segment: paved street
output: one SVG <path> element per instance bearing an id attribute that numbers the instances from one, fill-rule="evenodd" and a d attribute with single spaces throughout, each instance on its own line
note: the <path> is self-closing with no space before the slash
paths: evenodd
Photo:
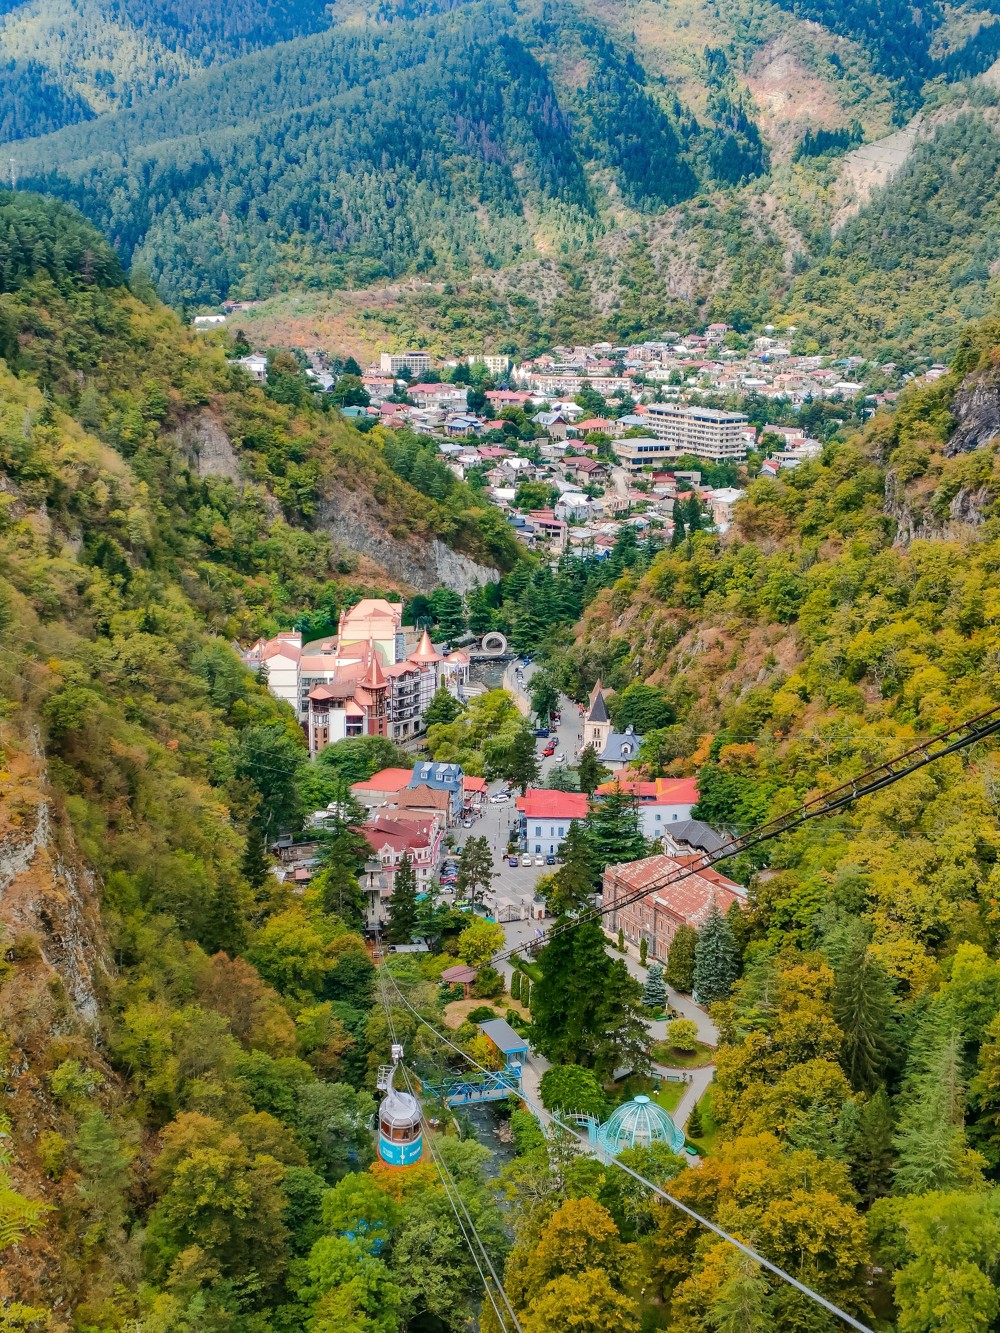
<path id="1" fill-rule="evenodd" d="M 516 821 L 516 807 L 513 799 L 507 803 L 486 803 L 483 814 L 471 830 L 459 830 L 461 842 L 472 836 L 487 836 L 493 851 L 497 872 L 489 905 L 493 907 L 499 897 L 531 904 L 537 880 L 554 869 L 546 865 L 509 867 L 505 852 L 510 833 Z M 566 765 L 574 765 L 582 747 L 583 725 L 576 704 L 564 695 L 560 700 L 561 721 L 557 733 L 557 754 L 564 753 Z M 685 1072 L 691 1078 L 672 1117 L 683 1129 L 696 1103 L 713 1080 L 714 1066 Z M 669 1003 L 678 1013 L 695 1021 L 700 1040 L 713 1045 L 717 1044 L 718 1033 L 709 1016 L 690 999 L 668 988 Z M 525 946 L 552 922 L 552 917 L 541 920 L 517 920 L 503 924 L 507 946 Z M 535 664 L 524 668 L 519 679 L 515 661 L 505 671 L 503 687 L 511 691 L 525 715 L 531 713 L 528 691 Z M 539 1104 L 538 1083 L 549 1062 L 534 1051 L 524 1069 L 524 1087 L 529 1096 Z M 623 957 L 630 974 L 642 983 L 647 971 L 639 964 L 637 951 L 630 949 L 623 955 L 619 954 L 614 941 L 608 938 L 608 951 L 614 959 Z M 667 1022 L 651 1021 L 647 1023 L 653 1041 L 665 1039 Z M 554 757 L 542 760 L 542 783 L 556 761 Z M 505 961 L 500 968 L 509 984 L 513 968 Z M 490 783 L 490 793 L 501 790 L 504 783 Z M 664 1075 L 672 1071 L 656 1064 L 655 1068 Z"/>

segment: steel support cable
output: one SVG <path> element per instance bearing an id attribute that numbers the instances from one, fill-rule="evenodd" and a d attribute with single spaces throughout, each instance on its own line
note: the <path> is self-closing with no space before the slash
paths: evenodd
<path id="1" fill-rule="evenodd" d="M 744 1243 L 615 1157 L 610 1157 L 610 1164 L 619 1169 L 671 1205 L 795 1289 L 810 1300 L 818 1304 L 858 1333 L 874 1333 L 870 1328 Z M 390 977 L 395 992 L 407 1009 L 444 1044 L 481 1072 L 490 1073 L 459 1047 L 442 1034 L 417 1011 L 400 989 L 394 978 Z M 546 1117 L 575 1138 L 589 1149 L 590 1144 L 578 1129 L 541 1107 L 522 1091 L 519 1096 L 540 1119 Z"/>
<path id="2" fill-rule="evenodd" d="M 414 1095 L 408 1071 L 401 1065 L 405 1082 L 419 1109 L 421 1122 L 426 1135 L 428 1147 L 461 1234 L 468 1248 L 483 1285 L 483 1289 L 497 1317 L 498 1323 L 503 1333 L 509 1333 L 507 1323 L 494 1297 L 476 1251 L 473 1238 L 478 1245 L 504 1303 L 510 1312 L 517 1333 L 522 1333 L 520 1325 L 496 1273 L 491 1260 L 455 1182 L 436 1146 L 420 1100 Z M 376 935 L 382 966 L 378 968 L 381 995 L 392 1044 L 397 1045 L 395 1024 L 392 1014 L 389 996 L 384 979 L 387 974 L 380 936 Z M 456 1199 L 465 1213 L 472 1233 L 468 1232 L 456 1205 Z M 397 993 L 400 994 L 394 978 L 390 978 Z"/>
<path id="3" fill-rule="evenodd" d="M 877 792 L 935 761 L 979 742 L 1000 731 L 1000 710 L 998 706 L 883 763 L 753 830 L 733 838 L 714 851 L 702 853 L 674 871 L 607 905 L 588 909 L 572 919 L 554 925 L 532 943 L 543 944 L 583 924 L 598 920 L 704 871 L 715 864 L 787 833 L 813 819 L 835 813 L 863 797 Z M 495 964 L 510 959 L 525 946 L 517 945 L 499 952 L 490 960 Z"/>

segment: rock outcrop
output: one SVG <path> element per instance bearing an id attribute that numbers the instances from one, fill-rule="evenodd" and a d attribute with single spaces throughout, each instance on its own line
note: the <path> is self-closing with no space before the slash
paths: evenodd
<path id="1" fill-rule="evenodd" d="M 944 453 L 949 457 L 974 451 L 1000 435 L 1000 371 L 992 367 L 982 373 L 969 377 L 958 390 L 952 405 L 952 412 L 956 420 L 956 427 L 946 443 Z"/>
<path id="2" fill-rule="evenodd" d="M 380 516 L 366 501 L 362 492 L 337 488 L 326 495 L 318 510 L 316 524 L 327 531 L 337 547 L 367 556 L 383 568 L 389 576 L 420 591 L 429 592 L 442 584 L 464 595 L 474 586 L 496 581 L 499 576 L 497 570 L 480 564 L 436 539 L 429 542 L 393 535 L 385 526 Z"/>

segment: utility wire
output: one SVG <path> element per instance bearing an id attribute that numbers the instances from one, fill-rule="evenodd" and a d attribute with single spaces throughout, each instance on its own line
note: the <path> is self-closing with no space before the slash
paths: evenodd
<path id="1" fill-rule="evenodd" d="M 436 1145 L 420 1099 L 414 1094 L 409 1072 L 401 1065 L 404 1080 L 419 1109 L 421 1122 L 431 1155 L 460 1230 L 482 1281 L 484 1291 L 492 1306 L 503 1333 L 509 1333 L 507 1322 L 496 1301 L 476 1251 L 477 1244 L 517 1332 L 523 1333 L 519 1323 L 459 1189 Z M 395 1023 L 385 982 L 387 973 L 380 935 L 376 935 L 382 964 L 378 969 L 381 994 L 392 1043 L 397 1046 Z M 468 1231 L 456 1206 L 456 1198 L 468 1222 Z M 394 978 L 390 977 L 396 990 Z"/>
<path id="2" fill-rule="evenodd" d="M 656 1195 L 729 1244 L 841 1320 L 858 1333 L 874 1333 L 869 1327 L 842 1310 L 817 1292 L 697 1212 L 615 1157 L 611 1157 L 610 1162 Z M 400 989 L 394 977 L 389 978 L 398 997 L 410 1012 L 441 1041 L 471 1065 L 487 1075 L 489 1071 L 442 1034 L 417 1011 Z M 588 1148 L 589 1143 L 576 1127 L 568 1124 L 556 1115 L 541 1108 L 522 1091 L 519 1096 L 543 1122 L 545 1116 Z"/>

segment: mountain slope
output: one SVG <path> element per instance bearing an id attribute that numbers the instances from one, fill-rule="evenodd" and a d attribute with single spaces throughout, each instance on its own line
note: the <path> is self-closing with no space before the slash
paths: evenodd
<path id="1" fill-rule="evenodd" d="M 131 102 L 147 93 L 172 84 L 203 67 L 324 27 L 328 21 L 326 7 L 317 0 L 248 0 L 236 6 L 206 4 L 203 0 L 170 0 L 165 4 L 109 0 L 7 0 L 0 7 L 0 64 L 6 59 L 17 81 L 4 81 L 0 88 L 0 142 L 39 134 Z"/>

